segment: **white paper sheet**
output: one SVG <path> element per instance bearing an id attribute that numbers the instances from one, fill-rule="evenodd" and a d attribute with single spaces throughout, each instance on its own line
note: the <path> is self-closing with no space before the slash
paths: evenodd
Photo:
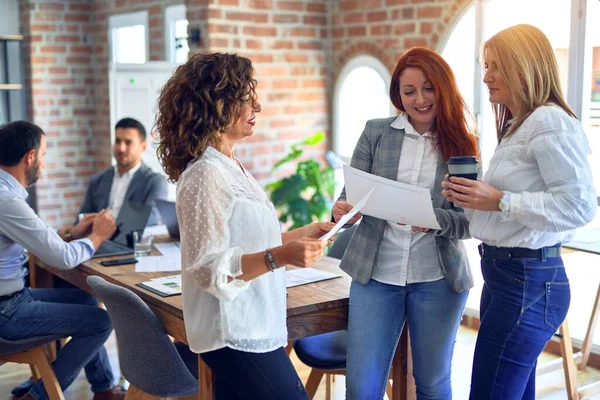
<path id="1" fill-rule="evenodd" d="M 145 227 L 144 232 L 144 233 L 148 233 L 153 235 L 154 236 L 164 235 L 168 235 L 168 230 L 165 224 L 161 225 L 160 225 Z"/>
<path id="2" fill-rule="evenodd" d="M 170 242 L 166 243 L 155 243 L 154 246 L 160 253 L 164 256 L 176 257 L 181 258 L 180 242 Z"/>
<path id="3" fill-rule="evenodd" d="M 181 257 L 161 256 L 150 256 L 146 257 L 137 257 L 138 262 L 135 265 L 135 272 L 156 272 L 173 271 L 177 271 L 181 270 Z"/>
<path id="4" fill-rule="evenodd" d="M 329 279 L 336 278 L 340 277 L 341 275 L 336 274 L 320 270 L 313 268 L 307 267 L 305 268 L 297 268 L 290 270 L 286 270 L 286 287 L 288 288 Z"/>
<path id="5" fill-rule="evenodd" d="M 346 165 L 344 165 L 345 186 L 348 204 L 357 204 L 369 192 L 374 189 L 366 204 L 362 209 L 360 213 L 388 221 L 433 229 L 441 229 L 434 214 L 430 190 L 376 176 Z"/>
<path id="6" fill-rule="evenodd" d="M 320 238 L 320 240 L 325 241 L 329 240 L 334 235 L 355 215 L 364 207 L 375 188 L 373 188 L 346 214 L 340 218 L 340 220 L 336 223 L 332 229 Z"/>

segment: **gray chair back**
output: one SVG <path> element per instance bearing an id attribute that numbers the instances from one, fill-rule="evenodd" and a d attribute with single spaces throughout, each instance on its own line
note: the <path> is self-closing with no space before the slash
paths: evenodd
<path id="1" fill-rule="evenodd" d="M 133 385 L 144 392 L 154 396 L 169 397 L 179 397 L 192 396 L 198 394 L 198 382 L 188 369 L 165 331 L 164 327 L 153 312 L 141 298 L 128 289 L 109 283 L 102 278 L 95 276 L 88 276 L 87 282 L 107 308 L 116 332 L 118 346 L 120 366 L 124 377 Z"/>

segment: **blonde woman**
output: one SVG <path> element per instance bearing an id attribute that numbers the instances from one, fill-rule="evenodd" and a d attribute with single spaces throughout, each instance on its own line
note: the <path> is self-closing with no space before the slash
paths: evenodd
<path id="1" fill-rule="evenodd" d="M 480 312 L 481 323 L 476 345 L 471 386 L 471 399 L 535 399 L 536 360 L 546 344 L 564 320 L 570 303 L 570 288 L 561 257 L 561 243 L 570 239 L 574 229 L 584 225 L 593 219 L 598 205 L 587 158 L 589 148 L 582 126 L 566 102 L 560 87 L 558 66 L 550 42 L 539 29 L 528 25 L 518 25 L 499 32 L 484 44 L 485 74 L 484 78 L 495 113 L 499 143 L 482 182 L 452 177 L 444 183 L 444 194 L 448 200 L 467 210 L 472 236 L 480 239 L 481 266 L 485 283 L 482 294 Z"/>

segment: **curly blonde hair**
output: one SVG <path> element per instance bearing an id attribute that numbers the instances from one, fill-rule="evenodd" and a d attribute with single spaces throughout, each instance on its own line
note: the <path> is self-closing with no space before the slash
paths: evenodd
<path id="1" fill-rule="evenodd" d="M 252 106 L 256 105 L 256 81 L 253 77 L 253 68 L 250 60 L 235 54 L 213 53 L 199 53 L 192 56 L 187 62 L 176 69 L 173 75 L 162 88 L 158 101 L 158 109 L 155 126 L 159 136 L 159 143 L 157 151 L 159 160 L 170 181 L 176 182 L 190 161 L 199 158 L 208 146 L 219 146 L 222 133 L 227 131 L 238 119 L 242 105 L 249 101 Z"/>

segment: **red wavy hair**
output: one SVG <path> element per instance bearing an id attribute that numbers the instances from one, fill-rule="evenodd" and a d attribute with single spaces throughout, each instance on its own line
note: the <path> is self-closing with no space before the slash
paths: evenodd
<path id="1" fill-rule="evenodd" d="M 400 88 L 400 77 L 407 68 L 416 68 L 422 71 L 433 87 L 436 95 L 436 107 L 437 113 L 432 130 L 437 139 L 438 150 L 442 152 L 445 161 L 454 156 L 476 156 L 479 160 L 479 147 L 476 135 L 470 131 L 467 119 L 472 117 L 470 112 L 457 86 L 455 77 L 449 65 L 436 51 L 423 47 L 413 47 L 404 54 L 397 63 L 390 85 L 390 99 L 394 106 L 402 112 L 406 111 L 401 101 Z"/>

